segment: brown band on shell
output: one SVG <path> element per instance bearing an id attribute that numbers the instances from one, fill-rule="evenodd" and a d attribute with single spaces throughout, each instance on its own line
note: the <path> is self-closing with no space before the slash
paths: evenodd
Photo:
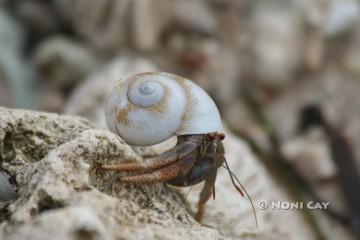
<path id="1" fill-rule="evenodd" d="M 129 103 L 128 103 L 125 109 L 119 109 L 116 115 L 116 119 L 118 122 L 120 124 L 124 126 L 131 126 L 131 122 L 129 121 L 128 116 L 129 112 L 134 110 L 135 106 Z"/>

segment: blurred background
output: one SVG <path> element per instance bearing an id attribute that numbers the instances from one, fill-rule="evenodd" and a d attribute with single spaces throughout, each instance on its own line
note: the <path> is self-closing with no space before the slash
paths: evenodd
<path id="1" fill-rule="evenodd" d="M 216 101 L 228 129 L 245 140 L 278 182 L 286 187 L 296 201 L 331 201 L 330 208 L 326 213 L 338 224 L 350 230 L 355 239 L 360 237 L 360 120 L 360 0 L 144 0 L 140 1 L 120 0 L 0 0 L 0 106 L 22 108 L 84 116 L 100 127 L 104 127 L 103 112 L 103 100 L 112 88 L 114 81 L 140 72 L 157 70 L 170 72 L 189 78 L 204 88 Z M 307 216 L 321 236 L 321 228 L 314 220 L 314 214 Z"/>

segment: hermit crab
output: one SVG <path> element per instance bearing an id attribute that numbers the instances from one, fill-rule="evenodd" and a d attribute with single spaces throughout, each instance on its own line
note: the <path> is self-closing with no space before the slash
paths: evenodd
<path id="1" fill-rule="evenodd" d="M 164 141 L 173 136 L 178 136 L 177 146 L 158 156 L 146 159 L 142 162 L 134 162 L 111 165 L 102 165 L 103 169 L 130 173 L 120 177 L 121 181 L 139 184 L 145 183 L 164 182 L 174 186 L 183 187 L 191 186 L 204 181 L 204 186 L 200 194 L 196 219 L 201 221 L 205 204 L 213 194 L 215 198 L 215 182 L 218 168 L 222 166 L 228 169 L 232 183 L 243 197 L 242 186 L 236 177 L 230 170 L 225 159 L 222 141 L 225 137 L 219 112 L 214 102 L 204 90 L 189 80 L 173 74 L 161 72 L 148 72 L 138 74 L 117 83 L 107 100 L 105 110 L 106 121 L 110 130 L 118 135 L 131 145 L 142 146 L 153 145 Z M 235 184 L 236 179 L 239 185 Z"/>

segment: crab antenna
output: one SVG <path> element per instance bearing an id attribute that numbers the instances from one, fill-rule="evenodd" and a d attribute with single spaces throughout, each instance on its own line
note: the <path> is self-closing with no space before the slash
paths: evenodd
<path id="1" fill-rule="evenodd" d="M 225 161 L 225 165 L 227 166 L 221 166 L 223 167 L 227 170 L 230 176 L 232 182 L 236 189 L 238 190 L 239 187 L 238 186 L 234 184 L 234 182 L 233 178 L 235 178 L 238 183 L 241 187 L 245 193 L 245 194 L 249 200 L 251 205 L 255 220 L 255 224 L 258 229 L 258 222 L 256 213 L 254 205 L 252 200 L 250 196 L 246 190 L 245 188 L 237 177 L 230 169 L 228 164 L 226 160 Z M 243 197 L 243 194 L 242 195 Z"/>
<path id="2" fill-rule="evenodd" d="M 243 193 L 242 189 L 244 189 L 244 188 L 238 180 L 240 187 L 241 185 L 241 188 L 235 183 L 233 175 L 234 175 L 230 169 L 228 164 L 226 160 L 224 161 L 226 166 L 225 169 L 227 169 L 231 180 L 233 185 L 236 189 L 241 195 L 243 197 L 244 197 L 244 193 Z"/>

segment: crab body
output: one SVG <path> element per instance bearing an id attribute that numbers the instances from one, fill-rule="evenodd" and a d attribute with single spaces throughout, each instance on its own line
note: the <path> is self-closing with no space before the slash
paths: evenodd
<path id="1" fill-rule="evenodd" d="M 131 174 L 120 177 L 120 181 L 135 183 L 139 184 L 142 183 L 165 182 L 171 185 L 179 187 L 186 187 L 194 185 L 204 181 L 205 183 L 199 199 L 198 207 L 198 211 L 195 217 L 199 222 L 202 218 L 204 206 L 211 196 L 215 194 L 215 182 L 218 168 L 225 162 L 224 153 L 224 149 L 221 141 L 225 135 L 221 133 L 209 133 L 211 134 L 188 135 L 179 136 L 179 141 L 175 147 L 160 155 L 146 160 L 142 162 L 125 163 L 114 165 L 104 165 L 103 168 L 107 170 L 112 170 L 124 172 L 128 172 Z"/>

